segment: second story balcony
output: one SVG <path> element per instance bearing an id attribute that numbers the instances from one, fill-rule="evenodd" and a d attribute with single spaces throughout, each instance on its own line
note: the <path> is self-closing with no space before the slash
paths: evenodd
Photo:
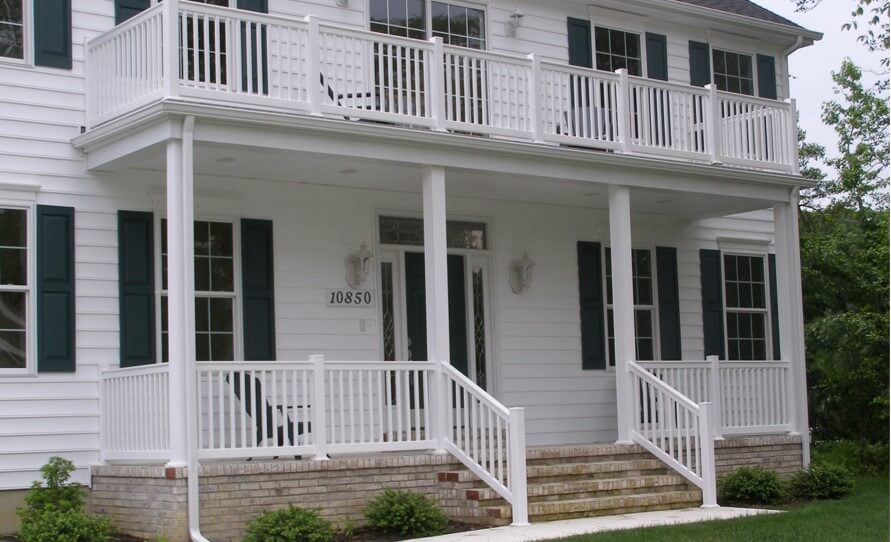
<path id="1" fill-rule="evenodd" d="M 438 37 L 427 41 L 402 38 L 320 22 L 315 17 L 287 18 L 184 1 L 160 3 L 86 43 L 87 129 L 92 129 L 161 100 L 180 100 L 281 113 L 328 117 L 553 145 L 559 145 L 709 164 L 723 164 L 778 173 L 797 174 L 797 138 L 795 104 L 719 91 L 712 85 L 698 87 L 630 76 L 623 70 L 611 73 L 543 60 L 535 55 L 510 55 L 444 45 Z"/>

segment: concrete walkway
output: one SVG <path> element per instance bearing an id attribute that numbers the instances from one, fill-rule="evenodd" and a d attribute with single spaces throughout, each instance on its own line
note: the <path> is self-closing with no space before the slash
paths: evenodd
<path id="1" fill-rule="evenodd" d="M 712 509 L 696 508 L 636 513 L 624 515 L 584 518 L 538 523 L 523 527 L 507 526 L 432 537 L 408 542 L 485 542 L 522 542 L 541 541 L 592 533 L 648 527 L 700 522 L 704 521 L 729 519 L 766 514 L 781 513 L 773 510 L 721 507 Z"/>

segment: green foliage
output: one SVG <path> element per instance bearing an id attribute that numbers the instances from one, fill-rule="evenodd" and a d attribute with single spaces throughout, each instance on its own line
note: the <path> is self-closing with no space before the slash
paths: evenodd
<path id="1" fill-rule="evenodd" d="M 722 498 L 730 502 L 753 504 L 773 504 L 781 502 L 785 496 L 783 483 L 775 472 L 759 467 L 744 467 L 736 470 L 721 481 L 719 490 Z"/>
<path id="2" fill-rule="evenodd" d="M 380 530 L 405 536 L 420 537 L 437 535 L 443 532 L 447 523 L 447 518 L 432 499 L 424 495 L 410 492 L 385 489 L 381 495 L 370 501 L 365 511 L 365 515 L 372 527 Z"/>
<path id="3" fill-rule="evenodd" d="M 839 499 L 847 496 L 852 492 L 854 485 L 853 475 L 843 467 L 827 463 L 823 464 L 813 463 L 809 467 L 798 472 L 791 480 L 789 486 L 789 492 L 795 498 L 808 500 L 831 499 Z"/>
<path id="4" fill-rule="evenodd" d="M 828 441 L 815 441 L 812 446 L 812 462 L 822 464 L 826 463 L 840 466 L 857 475 L 873 475 L 881 473 L 887 473 L 889 469 L 889 444 L 867 444 L 857 441 L 840 439 Z"/>
<path id="5" fill-rule="evenodd" d="M 854 7 L 850 13 L 851 20 L 842 24 L 841 28 L 845 30 L 863 30 L 857 38 L 858 41 L 864 44 L 869 51 L 874 52 L 886 53 L 889 49 L 889 33 L 889 0 L 853 0 Z M 808 11 L 820 4 L 824 0 L 794 0 L 798 11 Z M 884 54 L 880 62 L 887 67 L 889 59 Z M 834 3 L 839 0 L 833 0 Z"/>
<path id="6" fill-rule="evenodd" d="M 244 542 L 328 542 L 334 537 L 334 531 L 330 523 L 322 518 L 314 511 L 291 506 L 291 507 L 262 514 L 249 523 Z"/>
<path id="7" fill-rule="evenodd" d="M 109 520 L 89 515 L 83 511 L 83 492 L 80 486 L 68 482 L 74 469 L 74 464 L 63 458 L 54 456 L 41 469 L 43 483 L 35 481 L 25 499 L 26 507 L 18 510 L 21 526 L 18 538 L 23 542 L 104 542 L 110 539 L 111 524 Z"/>

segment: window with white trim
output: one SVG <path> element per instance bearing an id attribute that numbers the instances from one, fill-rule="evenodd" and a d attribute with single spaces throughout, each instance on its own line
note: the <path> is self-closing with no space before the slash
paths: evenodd
<path id="1" fill-rule="evenodd" d="M 762 255 L 723 254 L 723 261 L 727 355 L 728 360 L 768 360 L 768 337 L 769 329 L 767 295 L 768 287 L 766 276 L 766 258 Z"/>
<path id="2" fill-rule="evenodd" d="M 719 90 L 741 94 L 750 95 L 754 94 L 753 56 L 712 48 L 713 80 Z"/>
<path id="3" fill-rule="evenodd" d="M 28 353 L 28 336 L 29 302 L 30 291 L 28 277 L 28 214 L 25 209 L 9 208 L 0 208 L 0 370 L 23 370 L 27 368 Z"/>
<path id="4" fill-rule="evenodd" d="M 619 69 L 627 69 L 629 75 L 642 76 L 642 57 L 640 41 L 640 34 L 596 26 L 594 30 L 595 60 L 596 69 L 612 72 Z"/>
<path id="5" fill-rule="evenodd" d="M 445 44 L 478 49 L 486 49 L 486 18 L 484 9 L 459 4 L 425 0 L 370 0 L 370 29 L 376 32 L 417 39 L 425 39 L 430 35 L 443 38 Z M 430 18 L 428 29 L 428 10 Z"/>
<path id="6" fill-rule="evenodd" d="M 437 37 L 442 37 L 445 44 L 484 50 L 486 46 L 485 37 L 485 12 L 480 9 L 434 1 L 431 5 L 432 25 L 432 36 Z"/>
<path id="7" fill-rule="evenodd" d="M 643 360 L 653 360 L 657 359 L 655 282 L 654 277 L 654 259 L 651 249 L 632 249 L 632 275 L 635 333 L 636 359 Z M 605 251 L 605 270 L 607 325 L 608 355 L 608 362 L 610 367 L 615 367 L 615 333 L 613 319 L 613 307 L 611 257 L 611 250 L 607 247 Z"/>
<path id="8" fill-rule="evenodd" d="M 25 25 L 24 21 L 25 7 L 24 0 L 0 0 L 0 58 L 24 59 L 25 45 L 24 47 L 25 33 Z"/>
<path id="9" fill-rule="evenodd" d="M 235 327 L 236 292 L 234 245 L 234 224 L 230 222 L 194 221 L 195 311 L 196 361 L 230 361 L 235 359 L 236 344 Z M 167 274 L 168 268 L 166 220 L 161 220 L 161 359 L 165 362 L 169 360 L 167 308 Z"/>

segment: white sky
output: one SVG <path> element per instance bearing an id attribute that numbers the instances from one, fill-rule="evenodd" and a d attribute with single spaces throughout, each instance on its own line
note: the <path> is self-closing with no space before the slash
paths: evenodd
<path id="1" fill-rule="evenodd" d="M 806 131 L 809 140 L 823 144 L 831 156 L 835 154 L 837 138 L 832 128 L 822 124 L 820 117 L 822 103 L 833 98 L 833 83 L 830 72 L 837 71 L 843 59 L 849 57 L 864 70 L 864 79 L 869 82 L 876 80 L 876 75 L 867 72 L 882 73 L 879 53 L 869 53 L 863 45 L 856 41 L 860 29 L 843 31 L 840 26 L 850 20 L 850 15 L 856 0 L 825 0 L 810 12 L 796 13 L 794 0 L 753 0 L 758 4 L 806 28 L 823 33 L 824 37 L 814 45 L 797 51 L 790 56 L 791 96 L 796 99 L 800 117 L 800 124 Z"/>

